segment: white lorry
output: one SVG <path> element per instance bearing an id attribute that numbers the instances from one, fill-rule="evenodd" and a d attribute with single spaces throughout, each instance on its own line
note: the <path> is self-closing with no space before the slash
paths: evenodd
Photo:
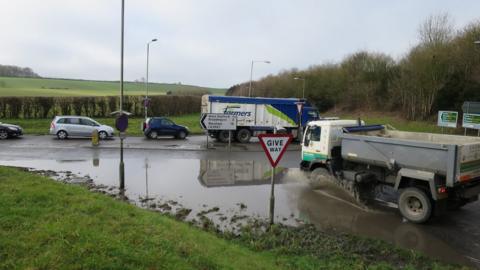
<path id="1" fill-rule="evenodd" d="M 468 203 L 476 201 L 480 192 L 480 138 L 473 137 L 425 133 L 405 132 L 387 129 L 384 125 L 365 126 L 362 121 L 352 120 L 326 120 L 309 122 L 306 128 L 302 143 L 302 157 L 301 168 L 309 171 L 313 171 L 312 175 L 320 181 L 332 181 L 343 185 L 347 182 L 374 188 L 379 185 L 388 185 L 395 191 L 395 198 L 402 216 L 412 222 L 419 223 L 425 222 L 434 214 L 439 214 L 448 209 L 455 209 Z"/>
<path id="2" fill-rule="evenodd" d="M 319 117 L 318 110 L 304 99 L 290 98 L 261 98 L 257 97 L 253 98 L 247 97 L 203 95 L 201 102 L 201 113 L 219 113 L 237 116 L 237 130 L 233 132 L 232 136 L 238 141 L 242 143 L 248 142 L 251 137 L 261 133 L 272 132 L 276 128 L 281 128 L 296 136 L 299 128 L 306 125 L 310 121 L 317 120 Z M 229 132 L 226 130 L 208 130 L 209 135 L 222 142 L 229 142 Z M 303 103 L 301 114 L 298 113 L 297 103 Z"/>

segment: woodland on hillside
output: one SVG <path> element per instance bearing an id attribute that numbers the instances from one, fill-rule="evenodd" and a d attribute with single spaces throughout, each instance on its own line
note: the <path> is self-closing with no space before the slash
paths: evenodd
<path id="1" fill-rule="evenodd" d="M 313 102 L 322 112 L 335 108 L 346 111 L 358 110 L 379 111 L 394 111 L 411 120 L 429 119 L 438 110 L 459 110 L 464 101 L 480 101 L 480 43 L 480 21 L 473 22 L 459 30 L 455 30 L 448 14 L 431 15 L 418 28 L 419 41 L 400 59 L 396 60 L 386 54 L 378 52 L 359 51 L 348 56 L 338 63 L 330 63 L 313 66 L 304 71 L 295 69 L 284 71 L 276 75 L 270 75 L 252 83 L 254 96 L 279 97 L 302 97 L 302 82 L 293 77 L 305 78 L 305 98 Z M 226 95 L 247 95 L 249 83 L 245 82 L 231 87 Z"/>

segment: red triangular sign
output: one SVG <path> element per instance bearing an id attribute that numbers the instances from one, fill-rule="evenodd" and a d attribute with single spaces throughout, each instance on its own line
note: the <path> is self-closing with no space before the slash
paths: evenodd
<path id="1" fill-rule="evenodd" d="M 272 167 L 276 167 L 283 155 L 292 139 L 293 138 L 291 134 L 262 134 L 258 136 L 263 149 L 264 150 L 272 166 Z"/>

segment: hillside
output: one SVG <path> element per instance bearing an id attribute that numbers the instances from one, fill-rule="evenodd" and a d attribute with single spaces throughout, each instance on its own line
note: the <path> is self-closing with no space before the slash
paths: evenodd
<path id="1" fill-rule="evenodd" d="M 39 78 L 27 78 L 5 77 L 0 77 L 0 96 L 97 96 L 118 95 L 119 91 L 119 82 L 109 81 L 95 81 L 81 80 L 61 79 Z M 170 91 L 174 94 L 197 94 L 210 93 L 220 95 L 224 95 L 226 89 L 210 88 L 187 85 L 171 84 L 149 83 L 149 94 L 154 95 L 163 95 Z M 124 89 L 126 95 L 145 95 L 145 87 L 143 82 L 125 82 Z"/>

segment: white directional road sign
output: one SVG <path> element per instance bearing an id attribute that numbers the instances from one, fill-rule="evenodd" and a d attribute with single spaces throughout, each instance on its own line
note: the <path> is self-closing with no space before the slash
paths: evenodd
<path id="1" fill-rule="evenodd" d="M 236 116 L 226 114 L 216 113 L 205 113 L 207 114 L 202 114 L 200 122 L 202 129 L 209 130 L 236 130 L 237 126 L 237 121 Z"/>
<path id="2" fill-rule="evenodd" d="M 437 125 L 441 127 L 447 127 L 456 128 L 457 126 L 458 112 L 454 111 L 439 111 L 438 114 L 438 118 Z"/>
<path id="3" fill-rule="evenodd" d="M 272 167 L 276 167 L 278 163 L 281 159 L 288 146 L 292 139 L 292 134 L 262 134 L 258 136 L 258 137 L 263 148 L 272 166 Z"/>
<path id="4" fill-rule="evenodd" d="M 464 113 L 463 116 L 463 125 L 461 125 L 465 128 L 478 129 L 480 129 L 480 114 L 478 114 Z"/>

